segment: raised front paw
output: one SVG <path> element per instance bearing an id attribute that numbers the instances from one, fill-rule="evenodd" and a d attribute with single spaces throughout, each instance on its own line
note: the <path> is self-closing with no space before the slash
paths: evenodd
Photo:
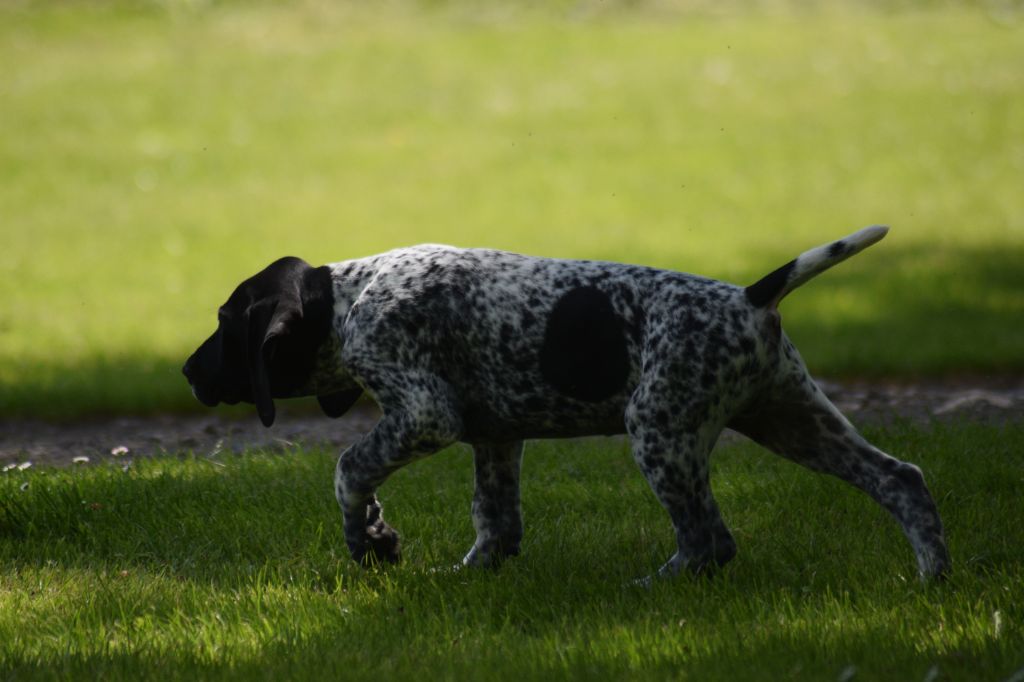
<path id="1" fill-rule="evenodd" d="M 354 560 L 364 566 L 371 566 L 386 563 L 399 563 L 401 556 L 399 534 L 382 519 L 382 507 L 375 497 L 366 507 L 365 521 L 353 528 L 348 525 L 350 517 L 346 518 L 346 535 L 351 555 Z"/>
<path id="2" fill-rule="evenodd" d="M 398 563 L 401 558 L 400 538 L 396 530 L 388 525 L 380 518 L 372 524 L 368 524 L 366 528 L 366 544 L 367 550 L 361 560 L 364 565 L 370 565 L 385 562 L 393 564 Z"/>

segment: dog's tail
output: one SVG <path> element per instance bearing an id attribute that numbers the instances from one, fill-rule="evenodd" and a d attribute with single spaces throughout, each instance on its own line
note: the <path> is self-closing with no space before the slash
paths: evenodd
<path id="1" fill-rule="evenodd" d="M 817 275 L 879 241 L 887 234 L 889 228 L 884 226 L 868 227 L 840 240 L 807 251 L 785 265 L 769 274 L 754 284 L 747 287 L 745 293 L 751 304 L 760 308 L 774 308 L 790 292 Z"/>

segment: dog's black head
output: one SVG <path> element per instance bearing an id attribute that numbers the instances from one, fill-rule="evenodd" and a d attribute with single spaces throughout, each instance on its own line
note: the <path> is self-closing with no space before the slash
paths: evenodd
<path id="1" fill-rule="evenodd" d="M 317 370 L 318 352 L 330 335 L 334 301 L 329 267 L 314 268 L 299 258 L 287 257 L 275 262 L 259 273 L 240 284 L 219 311 L 217 329 L 188 359 L 182 369 L 197 399 L 207 406 L 214 406 L 221 402 L 232 404 L 242 401 L 255 403 L 261 422 L 270 427 L 275 417 L 274 399 L 315 393 L 314 374 Z M 321 404 L 330 416 L 337 416 L 336 396 L 321 396 Z"/>

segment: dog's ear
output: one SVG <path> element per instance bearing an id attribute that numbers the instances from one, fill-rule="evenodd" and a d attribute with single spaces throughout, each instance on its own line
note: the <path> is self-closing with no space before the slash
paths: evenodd
<path id="1" fill-rule="evenodd" d="M 276 412 L 271 392 L 269 368 L 280 339 L 291 332 L 301 320 L 303 313 L 301 301 L 296 297 L 282 297 L 277 299 L 265 299 L 251 306 L 248 313 L 247 363 L 254 402 L 259 416 L 264 426 L 269 427 L 273 424 Z"/>

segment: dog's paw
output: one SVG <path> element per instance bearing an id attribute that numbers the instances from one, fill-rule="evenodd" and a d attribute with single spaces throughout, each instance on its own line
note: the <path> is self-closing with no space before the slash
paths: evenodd
<path id="1" fill-rule="evenodd" d="M 926 584 L 941 583 L 947 582 L 950 576 L 952 568 L 950 556 L 944 545 L 940 545 L 937 549 L 926 555 L 923 559 L 919 557 L 918 561 L 919 569 L 918 574 L 921 581 Z"/>
<path id="2" fill-rule="evenodd" d="M 372 525 L 368 525 L 366 529 L 366 551 L 360 562 L 366 565 L 384 563 L 397 564 L 401 559 L 401 551 L 399 534 L 395 529 L 387 525 L 383 520 L 378 518 Z"/>
<path id="3" fill-rule="evenodd" d="M 346 527 L 346 537 L 353 560 L 366 567 L 380 565 L 385 563 L 394 564 L 400 562 L 401 556 L 399 533 L 382 519 L 382 506 L 375 497 L 367 504 L 365 520 L 353 528 Z"/>

